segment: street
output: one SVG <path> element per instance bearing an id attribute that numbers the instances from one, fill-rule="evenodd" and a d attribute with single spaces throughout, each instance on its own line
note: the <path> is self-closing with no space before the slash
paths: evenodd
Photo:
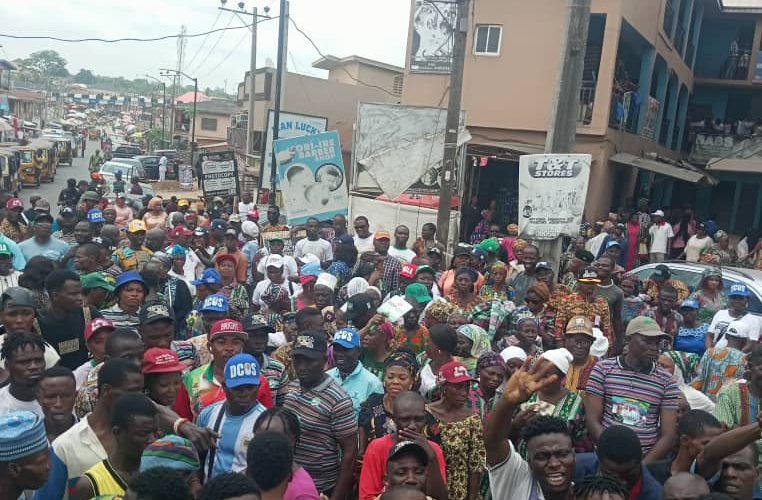
<path id="1" fill-rule="evenodd" d="M 77 157 L 73 158 L 73 165 L 69 165 L 59 166 L 53 183 L 42 183 L 39 188 L 29 187 L 23 189 L 19 192 L 19 196 L 23 201 L 27 209 L 30 197 L 35 194 L 39 194 L 51 203 L 51 212 L 53 216 L 58 216 L 57 202 L 60 191 L 65 188 L 67 179 L 74 178 L 78 181 L 83 180 L 89 180 L 88 163 L 90 155 L 100 147 L 99 141 L 87 141 L 87 145 L 86 153 L 84 158 Z"/>

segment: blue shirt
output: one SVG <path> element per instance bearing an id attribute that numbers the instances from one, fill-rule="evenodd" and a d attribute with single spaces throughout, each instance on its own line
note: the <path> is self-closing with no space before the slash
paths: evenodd
<path id="1" fill-rule="evenodd" d="M 12 255 L 12 267 L 16 270 L 23 271 L 26 265 L 26 259 L 23 254 L 18 244 L 9 238 L 2 234 L 0 234 L 0 243 L 4 243 L 11 249 Z"/>
<path id="2" fill-rule="evenodd" d="M 197 426 L 214 430 L 220 411 L 224 412 L 218 428 L 219 439 L 217 445 L 211 477 L 228 472 L 244 472 L 247 466 L 246 459 L 247 448 L 254 435 L 254 425 L 259 417 L 265 410 L 264 406 L 258 403 L 244 415 L 232 416 L 226 410 L 226 402 L 218 402 L 203 409 L 197 420 Z M 204 477 L 208 480 L 208 461 L 211 454 L 207 454 L 203 468 Z"/>
<path id="3" fill-rule="evenodd" d="M 351 398 L 354 411 L 356 418 L 359 414 L 360 405 L 367 400 L 370 395 L 375 393 L 380 394 L 384 393 L 383 385 L 378 377 L 369 371 L 359 362 L 351 374 L 349 374 L 346 378 L 342 378 L 338 368 L 334 368 L 327 371 L 327 373 L 347 394 Z"/>
<path id="4" fill-rule="evenodd" d="M 241 249 L 241 251 L 245 256 L 247 260 L 248 264 L 247 278 L 253 282 L 252 269 L 253 271 L 253 261 L 255 256 L 259 249 L 259 247 L 256 241 L 252 240 L 245 243 Z"/>
<path id="5" fill-rule="evenodd" d="M 599 461 L 596 453 L 582 453 L 576 455 L 576 462 L 573 480 L 576 483 L 580 483 L 585 476 L 599 474 Z M 662 486 L 653 476 L 650 472 L 647 466 L 641 464 L 641 473 L 642 481 L 640 493 L 636 500 L 652 500 L 662 498 Z"/>
<path id="6" fill-rule="evenodd" d="M 70 245 L 62 240 L 51 236 L 50 240 L 44 245 L 38 244 L 33 237 L 20 243 L 19 247 L 25 258 L 29 261 L 32 257 L 39 256 L 46 257 L 56 262 L 60 261 L 70 249 Z"/>
<path id="7" fill-rule="evenodd" d="M 674 350 L 684 352 L 694 353 L 702 357 L 705 351 L 704 337 L 708 330 L 709 325 L 704 323 L 695 328 L 680 327 L 677 335 L 674 340 Z"/>

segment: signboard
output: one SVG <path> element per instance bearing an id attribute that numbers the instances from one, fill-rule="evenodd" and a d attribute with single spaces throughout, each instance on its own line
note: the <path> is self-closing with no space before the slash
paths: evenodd
<path id="1" fill-rule="evenodd" d="M 348 215 L 348 201 L 346 180 L 339 137 L 336 131 L 278 140 L 273 144 L 278 163 L 278 175 L 289 224 L 303 224 L 312 216 L 324 221 L 336 215 Z"/>
<path id="2" fill-rule="evenodd" d="M 178 178 L 181 189 L 185 190 L 189 190 L 193 189 L 193 167 L 189 164 L 181 164 L 177 166 L 178 170 Z"/>
<path id="3" fill-rule="evenodd" d="M 649 96 L 646 102 L 646 106 L 647 106 L 644 120 L 640 135 L 645 138 L 653 140 L 655 139 L 655 134 L 656 126 L 660 111 L 661 106 L 661 102 L 653 97 Z"/>
<path id="4" fill-rule="evenodd" d="M 279 118 L 280 125 L 279 132 L 279 139 L 284 139 L 308 135 L 312 135 L 325 132 L 327 127 L 327 118 L 281 112 Z M 272 134 L 274 119 L 274 112 L 271 110 L 268 115 L 265 148 L 262 164 L 262 171 L 260 177 L 260 187 L 270 188 L 270 176 L 272 161 Z"/>
<path id="5" fill-rule="evenodd" d="M 438 73 L 449 74 L 451 65 L 454 27 L 457 22 L 457 11 L 456 2 L 446 1 L 416 0 L 415 13 L 413 24 L 414 31 L 413 35 L 410 66 L 411 72 L 424 73 Z"/>
<path id="6" fill-rule="evenodd" d="M 698 133 L 695 138 L 689 159 L 693 162 L 698 163 L 707 163 L 713 158 L 726 158 L 731 156 L 737 141 L 734 136 L 721 134 L 702 134 Z"/>
<path id="7" fill-rule="evenodd" d="M 753 78 L 753 83 L 762 83 L 762 51 L 758 51 L 756 56 L 756 60 Z"/>
<path id="8" fill-rule="evenodd" d="M 584 154 L 539 154 L 521 156 L 519 164 L 519 208 L 521 213 L 519 218 L 520 234 L 522 238 L 538 240 L 552 240 L 563 235 L 574 235 L 578 233 L 585 205 L 592 156 Z"/>
<path id="9" fill-rule="evenodd" d="M 212 153 L 202 153 L 198 156 L 202 167 L 202 183 L 204 196 L 207 198 L 217 196 L 232 196 L 238 194 L 238 169 L 232 150 Z"/>

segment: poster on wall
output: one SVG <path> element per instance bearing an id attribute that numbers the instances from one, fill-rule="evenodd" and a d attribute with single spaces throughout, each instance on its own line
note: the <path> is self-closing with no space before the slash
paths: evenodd
<path id="1" fill-rule="evenodd" d="M 654 140 L 657 121 L 661 107 L 661 102 L 653 97 L 649 96 L 646 102 L 647 107 L 643 124 L 641 131 L 641 136 L 648 139 Z"/>
<path id="2" fill-rule="evenodd" d="M 238 192 L 238 170 L 233 151 L 224 151 L 212 153 L 203 153 L 199 155 L 199 161 L 201 161 L 202 173 L 202 182 L 204 197 L 208 198 L 216 196 L 235 196 Z"/>
<path id="3" fill-rule="evenodd" d="M 538 240 L 552 240 L 563 235 L 574 235 L 578 233 L 585 205 L 591 164 L 591 156 L 584 154 L 538 154 L 536 155 L 521 155 L 519 165 L 519 218 L 520 234 L 522 238 Z"/>
<path id="4" fill-rule="evenodd" d="M 337 215 L 348 215 L 348 200 L 346 178 L 338 132 L 334 131 L 319 134 L 276 140 L 273 144 L 278 166 L 279 185 L 284 197 L 284 206 L 289 224 L 304 224 L 311 216 L 323 221 Z"/>
<path id="5" fill-rule="evenodd" d="M 281 112 L 279 119 L 280 124 L 279 133 L 279 139 L 284 139 L 317 134 L 325 132 L 327 127 L 327 118 L 321 117 Z M 262 161 L 262 169 L 260 177 L 260 187 L 269 188 L 271 182 L 270 177 L 272 161 L 272 147 L 273 145 L 272 134 L 274 118 L 274 112 L 270 110 L 268 116 L 265 146 Z"/>
<path id="6" fill-rule="evenodd" d="M 446 1 L 416 0 L 413 24 L 414 30 L 413 35 L 410 66 L 411 72 L 422 73 L 440 73 L 449 74 L 451 65 L 453 42 L 453 28 L 457 21 L 457 2 Z"/>

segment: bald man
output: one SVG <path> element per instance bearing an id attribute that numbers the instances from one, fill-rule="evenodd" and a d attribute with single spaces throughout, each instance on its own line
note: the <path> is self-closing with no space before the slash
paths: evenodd
<path id="1" fill-rule="evenodd" d="M 706 481 L 700 476 L 685 472 L 681 472 L 670 477 L 664 484 L 663 495 L 663 500 L 694 500 L 698 498 L 702 495 L 710 493 L 710 489 Z"/>
<path id="2" fill-rule="evenodd" d="M 153 252 L 164 250 L 166 238 L 166 233 L 164 229 L 157 227 L 151 229 L 147 231 L 144 243 L 144 245 L 148 248 Z"/>

